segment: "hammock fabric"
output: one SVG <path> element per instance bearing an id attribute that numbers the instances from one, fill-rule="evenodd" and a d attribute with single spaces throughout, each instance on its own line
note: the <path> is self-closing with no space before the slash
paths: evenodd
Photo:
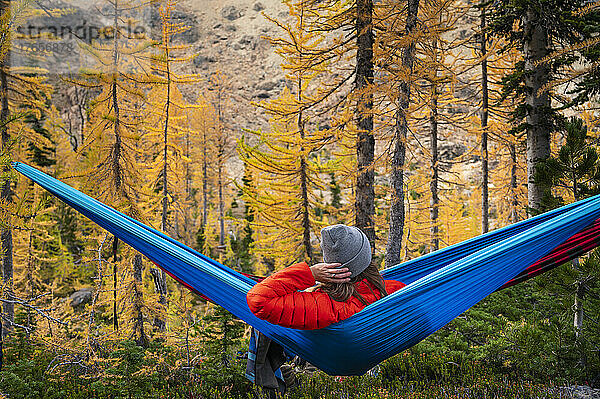
<path id="1" fill-rule="evenodd" d="M 255 281 L 191 249 L 160 232 L 121 213 L 55 179 L 25 164 L 13 163 L 14 168 L 52 193 L 60 199 L 146 256 L 174 278 L 192 290 L 209 298 L 286 348 L 328 373 L 334 375 L 360 375 L 385 359 L 414 345 L 434 332 L 496 290 L 512 285 L 550 269 L 600 245 L 600 196 L 595 196 L 445 248 L 382 271 L 383 278 L 406 282 L 406 287 L 368 306 L 362 311 L 343 321 L 319 330 L 301 331 L 273 325 L 254 316 L 247 307 L 246 294 Z"/>

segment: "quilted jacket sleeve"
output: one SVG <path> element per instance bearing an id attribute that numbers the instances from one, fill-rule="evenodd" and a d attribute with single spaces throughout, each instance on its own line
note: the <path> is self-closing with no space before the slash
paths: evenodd
<path id="1" fill-rule="evenodd" d="M 308 264 L 303 262 L 284 269 L 272 275 L 254 286 L 247 294 L 247 302 L 251 311 L 259 318 L 274 324 L 292 328 L 309 330 L 322 328 L 345 319 L 362 310 L 365 306 L 356 299 L 352 298 L 345 302 L 334 301 L 325 293 L 320 291 L 306 292 L 301 291 L 315 285 L 315 280 Z M 387 292 L 391 293 L 405 286 L 402 282 L 389 280 L 385 282 Z M 369 301 L 369 303 L 379 298 L 373 297 Z"/>
<path id="2" fill-rule="evenodd" d="M 303 262 L 284 269 L 270 276 L 253 287 L 247 294 L 247 302 L 251 311 L 258 317 L 271 323 L 298 329 L 316 329 L 321 328 L 346 318 L 346 310 L 343 303 L 334 304 L 327 294 L 320 292 L 300 292 L 316 283 L 311 271 L 307 263 Z"/>
<path id="3" fill-rule="evenodd" d="M 402 282 L 393 280 L 384 280 L 387 293 L 390 294 L 406 286 L 406 284 Z"/>

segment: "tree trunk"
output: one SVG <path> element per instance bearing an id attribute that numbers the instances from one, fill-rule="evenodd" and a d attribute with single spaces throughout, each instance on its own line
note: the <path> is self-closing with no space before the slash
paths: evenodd
<path id="1" fill-rule="evenodd" d="M 27 296 L 27 300 L 30 301 L 34 298 L 34 280 L 33 276 L 35 265 L 34 266 L 33 241 L 33 232 L 31 229 L 28 234 L 27 261 L 26 272 Z M 26 339 L 29 340 L 30 338 L 30 331 L 32 322 L 32 318 L 31 309 L 27 308 L 27 322 Z"/>
<path id="2" fill-rule="evenodd" d="M 586 280 L 580 268 L 579 258 L 576 258 L 571 261 L 573 267 L 577 274 L 577 280 L 575 283 L 575 298 L 573 307 L 574 317 L 573 322 L 576 341 L 580 356 L 579 362 L 581 366 L 586 367 L 587 360 L 586 357 L 585 352 L 582 347 L 584 339 L 583 332 L 584 310 L 584 299 L 587 289 L 586 284 Z M 573 172 L 572 188 L 573 196 L 576 202 L 580 200 L 577 188 L 578 186 L 578 181 Z"/>
<path id="3" fill-rule="evenodd" d="M 163 133 L 163 150 L 162 181 L 162 195 L 161 230 L 168 235 L 168 169 L 167 165 L 168 159 L 168 138 L 170 102 L 171 85 L 169 63 L 169 50 L 167 45 L 165 52 L 165 69 L 167 84 L 167 89 L 165 109 L 165 119 Z M 165 271 L 152 268 L 151 273 L 154 278 L 155 286 L 157 293 L 159 293 L 159 303 L 166 311 L 167 301 L 167 295 L 166 276 Z M 166 330 L 166 321 L 156 317 L 153 324 L 162 332 Z"/>
<path id="4" fill-rule="evenodd" d="M 220 159 L 218 168 L 218 185 L 219 207 L 219 224 L 220 228 L 219 241 L 219 249 L 223 251 L 225 250 L 225 237 L 224 214 L 224 208 L 223 185 L 223 164 L 224 160 Z M 221 147 L 220 151 L 220 158 L 224 155 L 221 154 L 225 151 Z"/>
<path id="5" fill-rule="evenodd" d="M 576 344 L 577 342 L 577 348 L 579 352 L 579 365 L 585 368 L 587 361 L 585 352 L 582 347 L 584 340 L 583 330 L 584 312 L 584 300 L 586 292 L 587 291 L 585 278 L 579 268 L 579 258 L 572 259 L 572 265 L 576 272 L 577 272 L 578 278 L 575 284 L 575 297 L 573 307 L 573 311 L 574 315 L 573 322 Z"/>
<path id="6" fill-rule="evenodd" d="M 303 234 L 303 242 L 305 257 L 309 264 L 313 264 L 313 255 L 310 237 L 310 205 L 308 197 L 308 187 L 307 166 L 304 154 L 304 148 L 302 145 L 300 152 L 302 154 L 300 160 L 300 193 L 302 200 L 301 211 Z M 304 144 L 305 134 L 303 116 L 302 110 L 300 111 L 297 120 L 297 127 L 303 144 Z M 297 99 L 300 104 L 302 101 L 302 79 L 301 72 L 299 72 L 298 83 L 298 88 Z"/>
<path id="7" fill-rule="evenodd" d="M 170 82 L 167 85 L 167 99 L 165 107 L 165 123 L 163 133 L 163 160 L 161 180 L 162 180 L 162 201 L 161 224 L 161 228 L 164 233 L 168 233 L 168 199 L 169 195 L 168 188 L 168 137 L 170 96 Z"/>
<path id="8" fill-rule="evenodd" d="M 399 89 L 399 102 L 395 117 L 394 138 L 393 136 L 394 151 L 392 156 L 391 175 L 392 198 L 391 199 L 389 233 L 386 249 L 385 266 L 390 267 L 401 263 L 401 249 L 405 218 L 404 193 L 404 170 L 407 134 L 408 129 L 407 114 L 410 102 L 411 85 L 410 81 L 401 81 Z M 411 34 L 416 26 L 419 4 L 419 0 L 409 0 L 407 7 L 407 17 L 405 31 L 407 35 Z M 401 64 L 408 76 L 412 75 L 415 52 L 415 44 L 411 41 L 409 45 L 402 51 Z"/>
<path id="9" fill-rule="evenodd" d="M 527 12 L 523 22 L 524 28 L 524 36 L 529 39 L 524 43 L 525 72 L 526 95 L 526 101 L 528 108 L 526 119 L 527 125 L 527 164 L 528 186 L 528 206 L 532 209 L 539 209 L 542 197 L 550 190 L 546 184 L 539 184 L 535 182 L 535 168 L 538 163 L 548 158 L 550 154 L 550 136 L 552 125 L 549 114 L 550 108 L 550 98 L 547 91 L 540 92 L 541 88 L 549 81 L 549 69 L 546 63 L 535 63 L 548 55 L 548 32 L 541 22 L 539 16 L 531 7 Z"/>
<path id="10" fill-rule="evenodd" d="M 160 316 L 156 316 L 154 319 L 153 324 L 159 332 L 164 332 L 166 329 L 166 315 L 167 301 L 166 280 L 165 273 L 160 270 L 155 268 L 151 268 L 150 273 L 153 279 L 155 290 L 159 295 L 159 304 L 165 311 L 165 320 Z"/>
<path id="11" fill-rule="evenodd" d="M 121 198 L 123 193 L 122 189 L 123 179 L 120 161 L 122 147 L 122 143 L 120 133 L 120 110 L 117 91 L 118 89 L 117 81 L 118 73 L 118 35 L 114 35 L 113 44 L 113 57 L 112 106 L 114 113 L 114 130 L 115 142 L 112 149 L 112 163 L 111 165 L 113 178 L 113 182 L 116 192 L 116 197 Z M 117 260 L 118 238 L 114 235 L 113 248 L 113 325 L 114 331 L 118 330 L 118 308 L 117 295 L 118 271 Z M 118 2 L 114 2 L 114 18 L 113 23 L 116 30 L 120 19 Z"/>
<path id="12" fill-rule="evenodd" d="M 134 307 L 133 312 L 134 316 L 133 325 L 133 337 L 135 341 L 139 346 L 146 347 L 148 346 L 148 339 L 145 333 L 144 328 L 143 305 L 143 284 L 142 275 L 144 266 L 142 257 L 139 253 L 134 256 L 133 265 L 134 271 L 133 275 L 134 279 Z"/>
<path id="13" fill-rule="evenodd" d="M 3 354 L 3 346 L 4 340 L 3 338 L 4 334 L 2 322 L 0 322 L 0 371 L 4 370 L 3 369 L 3 359 L 4 361 Z"/>
<path id="14" fill-rule="evenodd" d="M 372 22 L 373 0 L 357 0 L 356 7 L 357 16 L 356 21 L 357 49 L 355 91 L 357 95 L 357 107 L 355 111 L 358 131 L 357 140 L 357 178 L 355 202 L 355 223 L 367 236 L 373 250 L 375 245 L 374 216 L 375 212 L 374 197 L 374 162 L 375 140 L 373 134 L 373 96 L 371 92 L 371 85 L 373 81 L 373 41 Z"/>
<path id="15" fill-rule="evenodd" d="M 488 109 L 489 105 L 488 82 L 488 74 L 486 57 L 487 53 L 486 43 L 487 39 L 486 30 L 486 10 L 483 5 L 481 9 L 480 42 L 480 49 L 482 58 L 481 67 L 482 78 L 481 83 L 482 97 L 481 120 L 481 130 L 482 128 L 481 145 L 482 173 L 482 233 L 489 232 L 489 191 L 488 148 Z"/>
<path id="16" fill-rule="evenodd" d="M 583 346 L 582 346 L 585 340 L 583 332 L 584 306 L 584 298 L 587 290 L 585 282 L 580 273 L 579 278 L 576 283 L 575 301 L 573 306 L 574 314 L 574 323 L 575 337 L 579 354 L 579 365 L 585 369 L 587 364 L 587 360 L 586 353 Z M 573 264 L 578 264 L 578 259 L 574 259 Z"/>
<path id="17" fill-rule="evenodd" d="M 223 168 L 225 161 L 226 143 L 226 139 L 222 117 L 222 97 L 221 97 L 223 88 L 219 79 L 216 87 L 217 93 L 217 116 L 219 137 L 218 144 L 218 184 L 219 206 L 219 224 L 220 228 L 219 243 L 219 249 L 225 251 L 225 237 L 224 214 L 223 182 Z"/>
<path id="18" fill-rule="evenodd" d="M 207 219 L 208 205 L 208 172 L 207 149 L 207 130 L 206 121 L 207 120 L 203 119 L 203 140 L 202 149 L 203 153 L 202 174 L 203 205 L 202 216 L 202 225 L 205 232 L 206 230 Z"/>
<path id="19" fill-rule="evenodd" d="M 186 161 L 185 172 L 185 196 L 186 208 L 184 212 L 183 229 L 183 233 L 188 245 L 193 246 L 191 237 L 193 236 L 196 226 L 194 217 L 192 217 L 191 213 L 195 208 L 194 194 L 192 192 L 192 184 L 193 182 L 190 164 L 192 162 Z M 185 157 L 192 160 L 190 152 L 191 148 L 190 135 L 190 127 L 188 122 L 188 124 L 185 136 Z"/>
<path id="20" fill-rule="evenodd" d="M 118 331 L 118 313 L 117 290 L 117 274 L 118 270 L 117 263 L 118 237 L 114 237 L 113 246 L 112 248 L 113 252 L 113 327 L 115 331 Z"/>
<path id="21" fill-rule="evenodd" d="M 302 201 L 302 211 L 303 244 L 305 255 L 309 264 L 313 264 L 313 253 L 310 238 L 310 225 L 309 206 L 307 180 L 307 166 L 305 157 L 301 156 L 300 162 L 301 184 L 300 188 Z"/>
<path id="22" fill-rule="evenodd" d="M 1 143 L 3 152 L 8 151 L 8 147 L 10 139 L 7 123 L 9 116 L 8 85 L 8 78 L 7 73 L 10 63 L 10 54 L 8 51 L 0 63 L 0 92 L 1 100 L 0 120 L 2 124 L 0 128 Z M 2 281 L 4 288 L 6 299 L 12 299 L 13 295 L 13 245 L 12 230 L 8 227 L 0 231 L 0 237 L 2 253 Z M 6 336 L 13 330 L 14 314 L 14 303 L 3 302 L 2 306 L 2 310 L 6 319 L 0 320 L 4 325 L 2 331 L 2 337 Z M 10 179 L 6 179 L 3 185 L 0 189 L 0 200 L 5 204 L 11 203 L 13 194 Z M 10 0 L 0 1 L 0 16 L 10 11 Z"/>
<path id="23" fill-rule="evenodd" d="M 430 216 L 431 226 L 430 230 L 431 242 L 431 252 L 435 251 L 439 249 L 439 228 L 438 224 L 439 208 L 439 195 L 438 191 L 439 175 L 438 150 L 438 113 L 437 82 L 435 81 L 437 78 L 437 71 L 436 71 L 432 85 L 432 99 L 430 119 L 430 135 L 431 157 L 431 163 L 432 175 L 430 183 L 430 191 L 431 195 L 430 206 Z"/>
<path id="24" fill-rule="evenodd" d="M 574 315 L 574 320 L 573 324 L 574 326 L 576 339 L 579 341 L 581 338 L 581 332 L 583 324 L 583 302 L 585 294 L 585 286 L 582 280 L 581 276 L 579 276 L 576 285 L 575 299 L 573 307 Z M 575 270 L 579 272 L 579 258 L 572 259 L 572 265 Z"/>
<path id="25" fill-rule="evenodd" d="M 511 221 L 513 224 L 519 222 L 518 210 L 519 202 L 518 204 L 517 190 L 518 186 L 517 175 L 517 160 L 516 147 L 515 143 L 510 143 L 509 148 L 511 159 L 510 181 L 511 195 Z"/>

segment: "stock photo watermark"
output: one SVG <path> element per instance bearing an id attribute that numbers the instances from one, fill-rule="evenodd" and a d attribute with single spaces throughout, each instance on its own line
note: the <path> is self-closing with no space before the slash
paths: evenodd
<path id="1" fill-rule="evenodd" d="M 71 3 L 57 3 L 53 1 L 36 1 L 27 18 L 18 21 L 11 41 L 10 56 L 11 67 L 29 69 L 36 73 L 59 74 L 75 74 L 83 69 L 106 68 L 112 58 L 113 66 L 124 72 L 130 72 L 136 63 L 126 58 L 135 56 L 131 50 L 151 41 L 154 33 L 151 21 L 151 9 L 131 7 L 124 9 L 115 9 L 114 3 L 102 0 L 79 2 L 77 7 Z M 115 50 L 119 52 L 118 62 L 114 61 Z"/>

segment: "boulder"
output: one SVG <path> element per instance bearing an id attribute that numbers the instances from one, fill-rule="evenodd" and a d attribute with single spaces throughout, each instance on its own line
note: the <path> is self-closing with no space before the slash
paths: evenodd
<path id="1" fill-rule="evenodd" d="M 73 308 L 79 307 L 81 305 L 91 302 L 92 298 L 93 292 L 92 288 L 84 288 L 75 292 L 69 296 L 70 303 Z"/>
<path id="2" fill-rule="evenodd" d="M 265 6 L 260 2 L 256 2 L 253 6 L 253 10 L 258 12 L 264 10 L 265 8 Z"/>
<path id="3" fill-rule="evenodd" d="M 207 66 L 205 65 L 209 63 L 213 63 L 217 62 L 217 58 L 211 55 L 197 55 L 193 60 L 194 65 L 197 67 L 202 67 Z"/>
<path id="4" fill-rule="evenodd" d="M 221 11 L 221 15 L 222 17 L 231 21 L 235 20 L 241 17 L 242 15 L 241 11 L 234 6 L 232 4 L 231 6 L 227 6 L 222 9 Z"/>
<path id="5" fill-rule="evenodd" d="M 559 388 L 561 394 L 566 395 L 564 396 L 568 398 L 579 399 L 600 399 L 600 389 L 595 389 L 588 386 L 582 385 L 575 385 L 573 386 L 563 387 Z"/>
<path id="6" fill-rule="evenodd" d="M 270 91 L 274 89 L 278 84 L 277 82 L 270 80 L 262 82 L 261 82 L 256 85 L 256 89 L 262 91 Z"/>
<path id="7" fill-rule="evenodd" d="M 257 39 L 254 35 L 245 34 L 239 39 L 238 43 L 240 48 L 249 49 L 253 50 L 256 48 L 257 44 Z"/>
<path id="8" fill-rule="evenodd" d="M 264 98 L 262 99 L 268 98 L 270 97 L 270 93 L 266 91 L 260 91 L 255 94 L 255 97 L 260 98 Z"/>

